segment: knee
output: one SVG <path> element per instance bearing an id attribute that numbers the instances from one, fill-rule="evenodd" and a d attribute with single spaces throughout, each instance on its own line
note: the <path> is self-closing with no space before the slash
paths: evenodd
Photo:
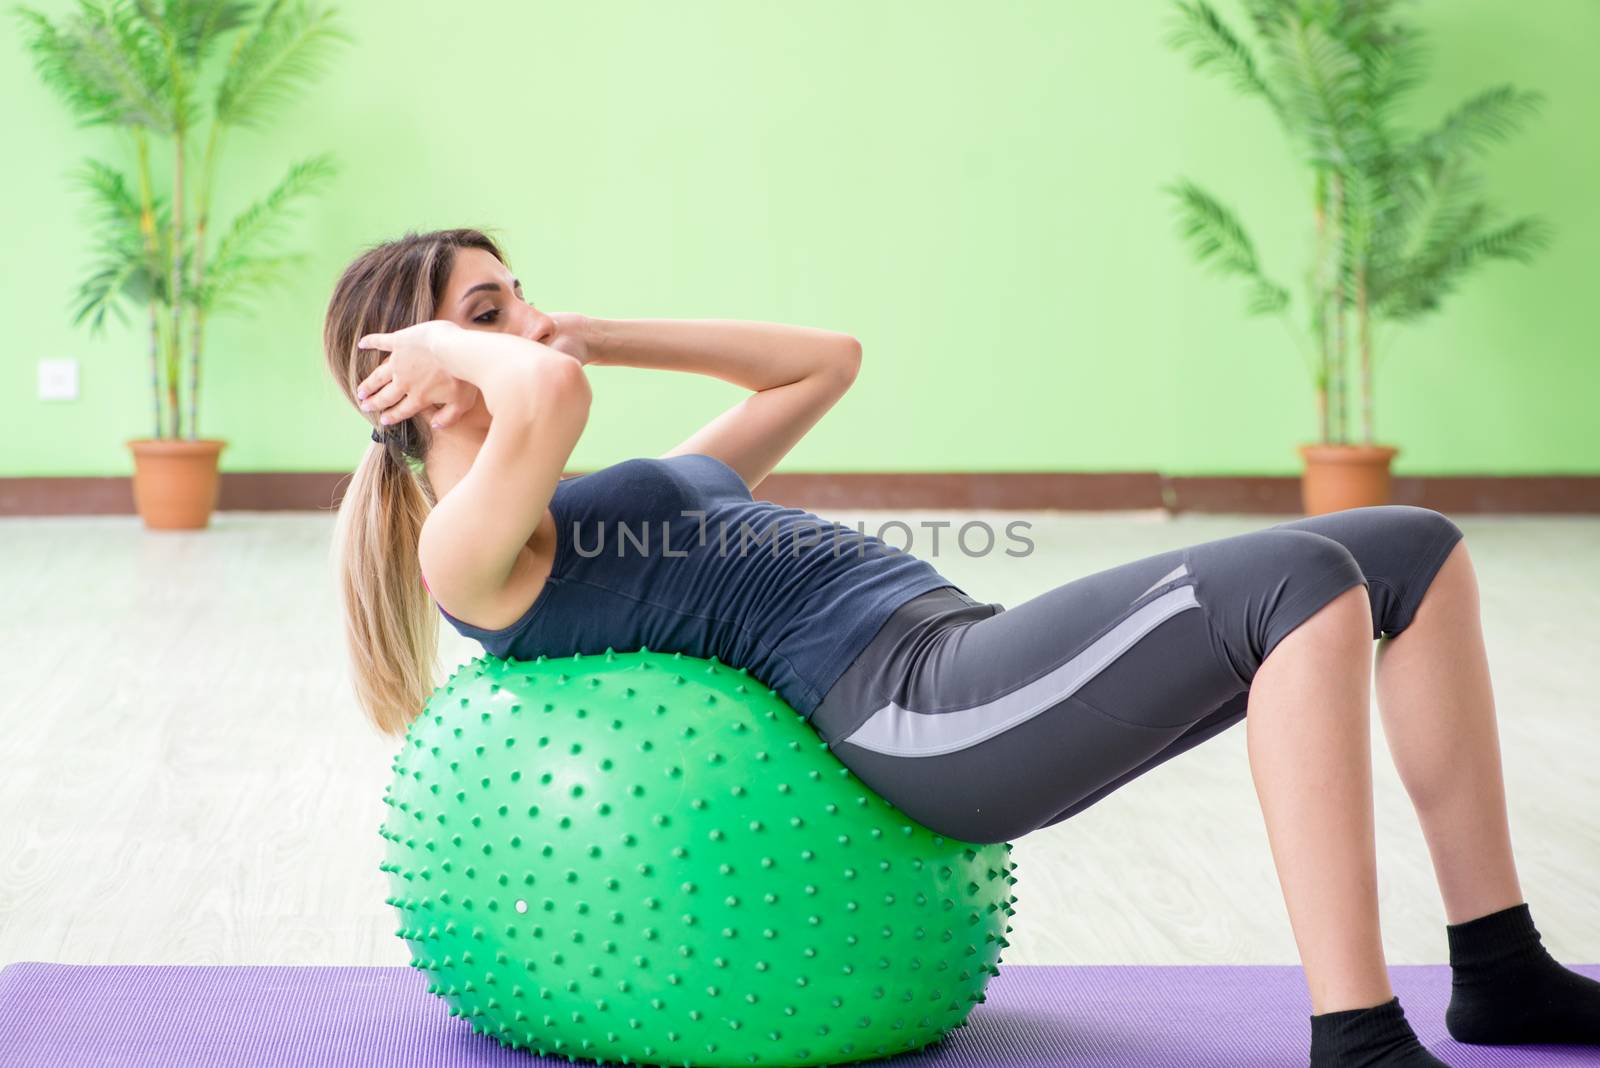
<path id="1" fill-rule="evenodd" d="M 1371 640 L 1376 634 L 1365 574 L 1356 556 L 1343 542 L 1306 530 L 1280 530 L 1267 532 L 1280 536 L 1268 552 L 1273 565 L 1267 571 L 1285 583 L 1272 611 L 1262 620 L 1261 647 L 1263 656 L 1310 617 L 1328 609 L 1323 626 Z"/>
<path id="2" fill-rule="evenodd" d="M 1395 543 L 1412 546 L 1420 553 L 1436 545 L 1453 542 L 1463 537 L 1461 529 L 1444 514 L 1429 508 L 1407 505 L 1384 505 L 1371 509 L 1383 526 L 1386 537 Z"/>
<path id="3" fill-rule="evenodd" d="M 1398 557 L 1385 565 L 1386 577 L 1378 616 L 1381 633 L 1394 638 L 1411 624 L 1421 602 L 1433 585 L 1438 572 L 1458 541 L 1464 537 L 1463 532 L 1452 520 L 1432 509 L 1410 506 L 1383 506 L 1381 519 L 1384 540 L 1401 551 Z"/>
<path id="4" fill-rule="evenodd" d="M 1256 563 L 1272 575 L 1287 576 L 1302 580 L 1329 580 L 1336 582 L 1362 583 L 1366 580 L 1363 571 L 1354 553 L 1343 543 L 1325 535 L 1306 530 L 1274 528 L 1257 532 L 1259 555 Z"/>
<path id="5" fill-rule="evenodd" d="M 1227 654 L 1241 681 L 1248 685 L 1258 667 L 1283 638 L 1348 591 L 1357 590 L 1329 614 L 1323 624 L 1371 639 L 1373 631 L 1364 573 L 1354 554 L 1340 541 L 1308 530 L 1279 527 L 1252 532 L 1231 541 L 1225 577 L 1210 599 L 1214 618 L 1222 620 L 1223 641 Z"/>

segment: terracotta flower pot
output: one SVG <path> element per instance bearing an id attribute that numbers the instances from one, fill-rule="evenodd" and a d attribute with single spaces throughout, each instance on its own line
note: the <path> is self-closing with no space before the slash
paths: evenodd
<path id="1" fill-rule="evenodd" d="M 1387 504 L 1390 498 L 1390 462 L 1399 451 L 1396 447 L 1373 445 L 1317 445 L 1301 445 L 1298 450 L 1304 461 L 1302 484 L 1303 509 L 1307 515 L 1317 515 L 1351 508 Z"/>
<path id="2" fill-rule="evenodd" d="M 218 458 L 226 442 L 220 439 L 137 439 L 126 442 L 134 457 L 133 492 L 137 509 L 148 529 L 198 529 L 207 527 L 218 498 L 219 481 Z"/>

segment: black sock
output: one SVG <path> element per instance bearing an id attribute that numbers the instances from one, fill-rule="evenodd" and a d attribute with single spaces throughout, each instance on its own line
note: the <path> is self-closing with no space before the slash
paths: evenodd
<path id="1" fill-rule="evenodd" d="M 1494 1045 L 1527 1044 L 1600 1044 L 1600 983 L 1564 968 L 1546 951 L 1525 903 L 1447 928 L 1452 974 L 1452 994 L 1446 1015 L 1447 1030 L 1458 1042 Z"/>
<path id="2" fill-rule="evenodd" d="M 1378 1006 L 1311 1015 L 1311 1032 L 1310 1068 L 1448 1068 L 1447 1064 L 1428 1052 L 1406 1020 L 1398 996 Z"/>

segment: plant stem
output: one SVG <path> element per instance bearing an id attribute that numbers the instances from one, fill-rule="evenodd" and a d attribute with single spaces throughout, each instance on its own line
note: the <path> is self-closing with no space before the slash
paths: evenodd
<path id="1" fill-rule="evenodd" d="M 1373 385 L 1372 380 L 1372 341 L 1368 298 L 1366 265 L 1364 260 L 1357 262 L 1355 275 L 1356 291 L 1356 311 L 1360 359 L 1359 380 L 1362 443 L 1370 445 L 1374 442 Z"/>
<path id="2" fill-rule="evenodd" d="M 174 180 L 174 212 L 171 230 L 172 250 L 172 266 L 170 282 L 170 331 L 167 341 L 168 400 L 172 413 L 172 437 L 182 437 L 182 412 L 179 388 L 181 338 L 183 306 L 183 204 L 184 140 L 180 132 L 176 137 L 177 144 Z"/>
<path id="3" fill-rule="evenodd" d="M 140 198 L 140 230 L 148 260 L 147 265 L 152 281 L 159 276 L 160 264 L 149 164 L 148 142 L 142 129 L 134 128 Z M 159 300 L 153 285 L 147 304 L 149 332 L 149 365 L 153 410 L 153 438 L 162 437 L 162 419 L 159 357 L 160 325 Z"/>
<path id="4" fill-rule="evenodd" d="M 169 43 L 174 145 L 174 188 L 172 228 L 172 264 L 170 297 L 171 333 L 169 339 L 169 398 L 174 414 L 173 437 L 182 437 L 181 402 L 179 392 L 179 381 L 182 338 L 184 289 L 183 285 L 185 220 L 185 198 L 186 117 L 183 106 L 185 85 L 177 45 Z M 171 27 L 168 32 L 176 32 L 176 27 Z"/>
<path id="5" fill-rule="evenodd" d="M 206 247 L 205 242 L 209 213 L 209 204 L 221 124 L 213 119 L 210 129 L 203 161 L 195 224 L 195 255 L 192 280 L 196 297 L 193 315 L 189 361 L 190 373 L 190 427 L 192 436 L 198 434 L 198 407 L 200 364 L 203 342 L 206 309 L 203 303 Z"/>
<path id="6" fill-rule="evenodd" d="M 1326 296 L 1325 275 L 1327 252 L 1326 184 L 1325 173 L 1319 169 L 1316 174 L 1314 201 L 1316 242 L 1312 265 L 1308 280 L 1309 295 L 1308 306 L 1312 319 L 1311 330 L 1316 343 L 1316 364 L 1313 375 L 1318 423 L 1318 439 L 1320 444 L 1328 444 L 1330 431 L 1327 388 L 1329 357 L 1326 321 Z"/>
<path id="7" fill-rule="evenodd" d="M 1315 387 L 1315 397 L 1319 429 L 1319 444 L 1327 444 L 1329 440 L 1329 396 L 1325 371 L 1317 376 Z"/>
<path id="8" fill-rule="evenodd" d="M 1344 204 L 1342 175 L 1335 171 L 1330 176 L 1329 188 L 1330 210 L 1329 227 L 1330 231 L 1329 254 L 1333 277 L 1326 293 L 1332 305 L 1330 350 L 1329 360 L 1330 366 L 1329 382 L 1333 440 L 1341 445 L 1347 442 L 1346 380 L 1345 370 L 1346 356 L 1345 305 L 1342 272 L 1345 235 L 1343 225 Z"/>

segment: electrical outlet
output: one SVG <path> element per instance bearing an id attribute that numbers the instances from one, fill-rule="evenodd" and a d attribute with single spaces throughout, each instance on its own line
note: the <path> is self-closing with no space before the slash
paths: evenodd
<path id="1" fill-rule="evenodd" d="M 42 359 L 38 362 L 38 397 L 42 400 L 75 400 L 78 396 L 78 361 L 72 358 Z"/>

